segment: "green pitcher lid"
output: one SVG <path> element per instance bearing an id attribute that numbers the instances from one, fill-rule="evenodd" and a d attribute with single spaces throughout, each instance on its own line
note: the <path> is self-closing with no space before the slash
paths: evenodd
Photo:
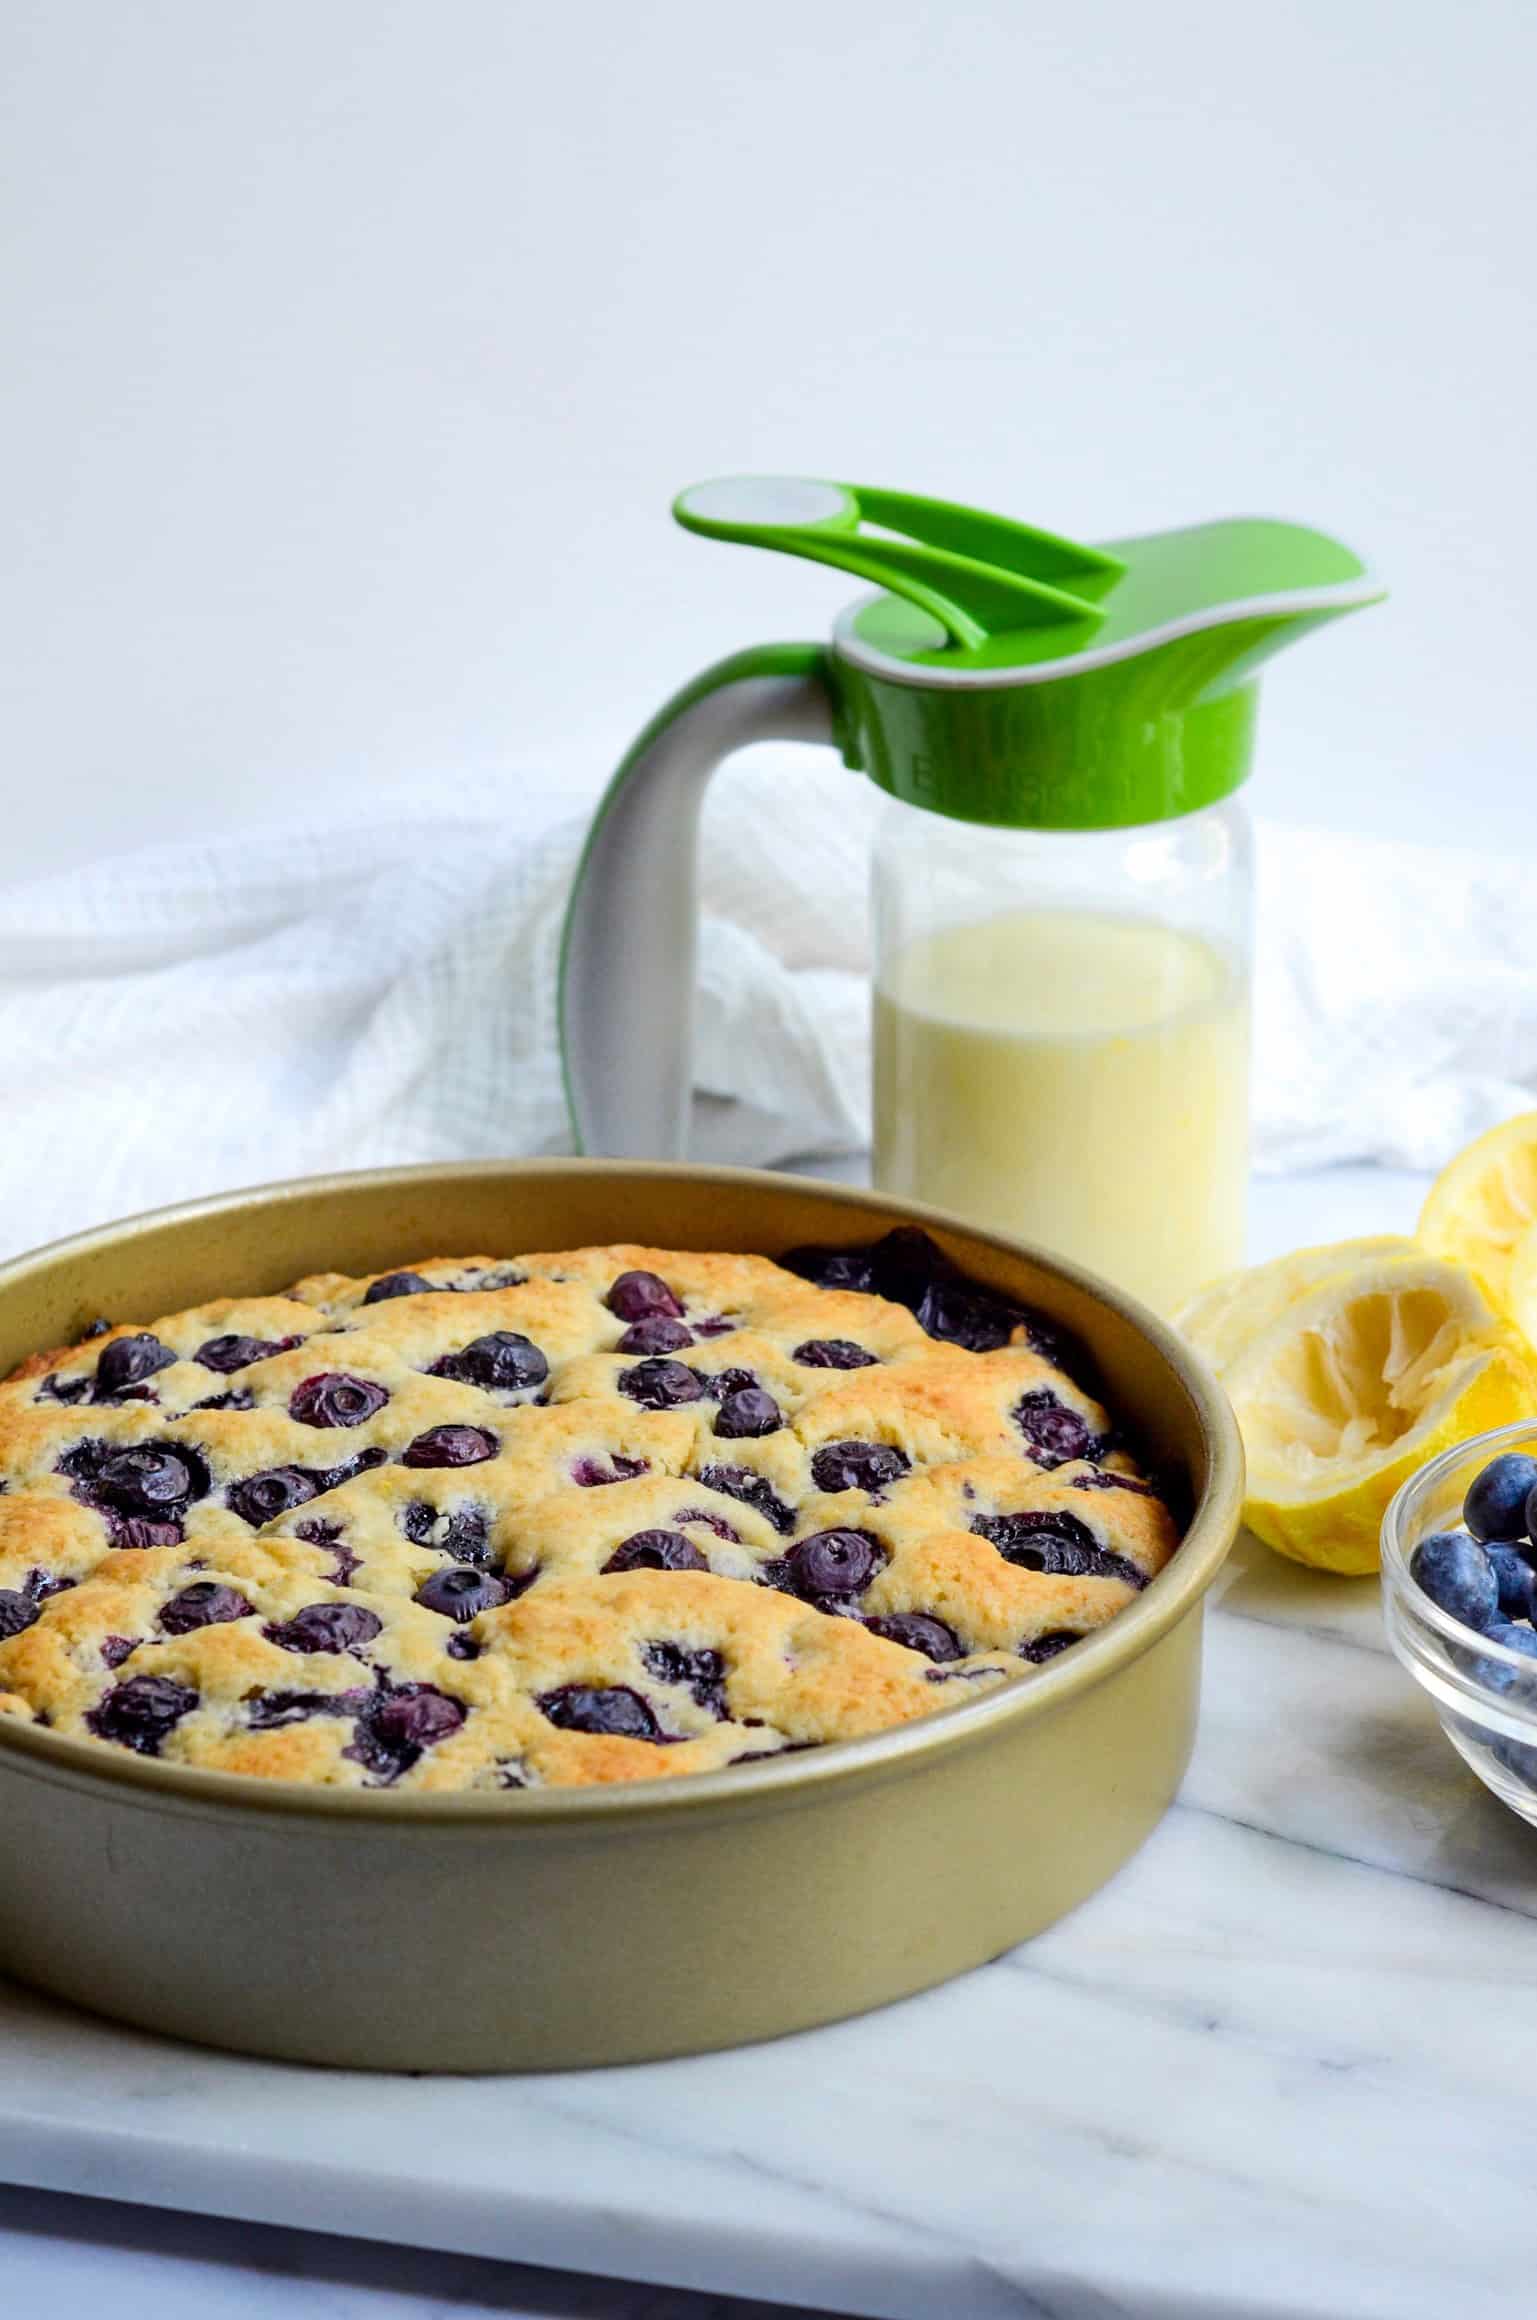
<path id="1" fill-rule="evenodd" d="M 849 571 L 881 591 L 850 608 L 837 625 L 834 651 L 845 700 L 846 755 L 899 797 L 958 818 L 1016 826 L 1091 828 L 1165 819 L 1228 795 L 1247 775 L 1252 749 L 1253 674 L 1261 661 L 1319 623 L 1378 600 L 1386 592 L 1355 553 L 1327 533 L 1287 522 L 1246 517 L 1088 545 L 991 513 L 927 497 L 807 478 L 731 477 L 690 485 L 673 504 L 679 523 L 706 536 L 802 556 Z M 899 692 L 927 694 L 927 705 L 895 698 Z"/>

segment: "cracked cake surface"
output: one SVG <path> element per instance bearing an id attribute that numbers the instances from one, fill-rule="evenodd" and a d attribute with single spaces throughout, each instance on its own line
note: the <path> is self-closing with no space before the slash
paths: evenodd
<path id="1" fill-rule="evenodd" d="M 425 1259 L 380 1276 L 313 1275 L 283 1295 L 218 1299 L 155 1321 L 100 1327 L 77 1346 L 36 1356 L 0 1386 L 0 1713 L 191 1767 L 364 1789 L 484 1791 L 672 1777 L 887 1729 L 1049 1660 L 1122 1610 L 1176 1549 L 1176 1522 L 1080 1376 L 1085 1365 L 1050 1322 L 964 1279 L 923 1235 L 904 1230 L 869 1248 L 795 1251 L 785 1260 L 616 1245 L 508 1258 Z"/>

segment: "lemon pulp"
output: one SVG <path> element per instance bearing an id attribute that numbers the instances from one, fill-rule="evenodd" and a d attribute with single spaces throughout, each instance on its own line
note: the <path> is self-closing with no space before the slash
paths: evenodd
<path id="1" fill-rule="evenodd" d="M 1432 1257 L 1367 1259 L 1299 1299 L 1254 1338 L 1228 1371 L 1227 1382 L 1250 1460 L 1246 1521 L 1267 1543 L 1303 1562 L 1345 1573 L 1375 1569 L 1381 1516 L 1400 1484 L 1429 1457 L 1475 1433 L 1529 1414 L 1534 1387 L 1532 1358 L 1466 1272 Z"/>

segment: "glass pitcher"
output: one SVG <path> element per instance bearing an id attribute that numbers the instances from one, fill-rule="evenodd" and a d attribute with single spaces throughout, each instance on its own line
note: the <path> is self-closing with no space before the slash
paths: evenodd
<path id="1" fill-rule="evenodd" d="M 887 793 L 873 860 L 875 1182 L 1082 1263 L 1165 1312 L 1244 1257 L 1252 888 L 1247 816 L 1237 793 L 1251 766 L 1259 664 L 1299 634 L 1383 594 L 1360 560 L 1326 534 L 1262 519 L 1222 522 L 1088 547 L 983 512 L 901 494 L 805 480 L 737 478 L 691 487 L 674 508 L 690 530 L 836 563 L 880 585 L 838 619 L 830 646 L 761 646 L 708 669 L 659 713 L 624 761 L 597 813 L 569 903 L 560 973 L 562 1045 L 576 1144 L 590 1153 L 680 1157 L 690 1093 L 695 902 L 694 827 L 705 781 L 723 755 L 766 737 L 830 741 Z"/>

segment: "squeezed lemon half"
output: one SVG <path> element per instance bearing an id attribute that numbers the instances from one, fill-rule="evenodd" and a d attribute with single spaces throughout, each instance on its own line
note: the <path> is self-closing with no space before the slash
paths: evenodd
<path id="1" fill-rule="evenodd" d="M 1417 1255 L 1417 1243 L 1402 1235 L 1378 1235 L 1305 1248 L 1265 1263 L 1229 1274 L 1198 1294 L 1177 1315 L 1175 1325 L 1221 1378 L 1255 1338 L 1293 1305 L 1327 1281 L 1349 1273 L 1366 1263 Z"/>
<path id="2" fill-rule="evenodd" d="M 1432 1186 L 1419 1218 L 1418 1239 L 1433 1254 L 1466 1267 L 1478 1276 L 1492 1300 L 1503 1310 L 1512 1312 L 1513 1271 L 1537 1218 L 1537 1111 L 1503 1123 L 1472 1142 L 1445 1167 Z M 1536 1258 L 1526 1267 L 1529 1280 L 1537 1269 Z"/>
<path id="3" fill-rule="evenodd" d="M 1282 1308 L 1226 1366 L 1225 1379 L 1249 1456 L 1245 1521 L 1269 1545 L 1305 1564 L 1353 1575 L 1376 1569 L 1381 1516 L 1398 1487 L 1430 1457 L 1476 1433 L 1531 1414 L 1537 1375 L 1533 1355 L 1469 1274 L 1453 1264 L 1411 1252 L 1361 1256 Z"/>

